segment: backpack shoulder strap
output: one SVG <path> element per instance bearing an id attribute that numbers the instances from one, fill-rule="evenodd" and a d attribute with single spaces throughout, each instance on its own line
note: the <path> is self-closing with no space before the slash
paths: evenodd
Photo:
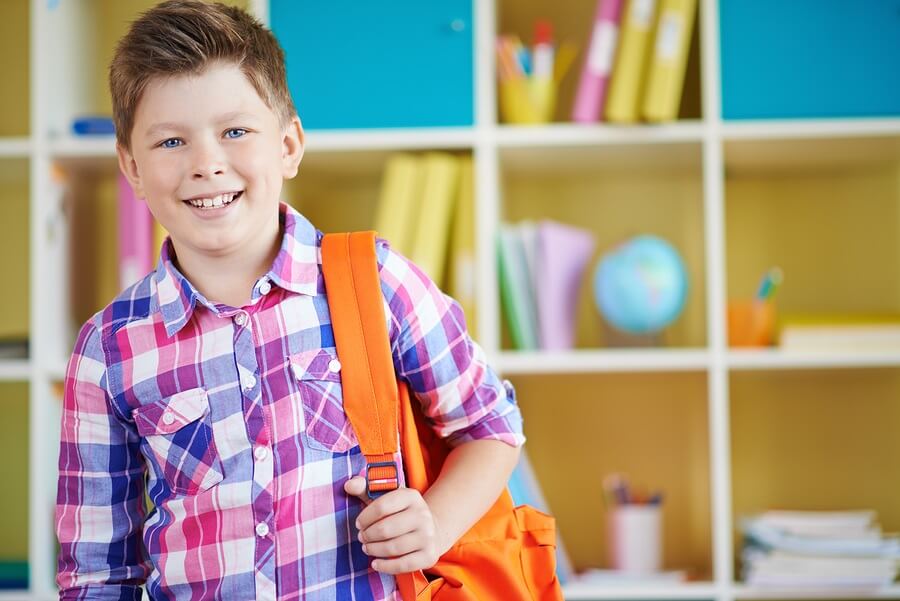
<path id="1" fill-rule="evenodd" d="M 398 449 L 399 407 L 398 387 L 391 354 L 376 255 L 374 231 L 324 235 L 322 246 L 322 266 L 337 351 L 341 364 L 344 409 L 359 440 L 361 449 L 367 460 L 367 493 L 374 498 L 399 487 L 399 468 L 393 458 Z"/>

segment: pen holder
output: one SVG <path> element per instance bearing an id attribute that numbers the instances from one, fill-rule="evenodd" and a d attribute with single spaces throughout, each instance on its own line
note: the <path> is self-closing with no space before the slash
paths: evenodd
<path id="1" fill-rule="evenodd" d="M 617 506 L 608 513 L 608 529 L 611 561 L 614 569 L 635 574 L 651 574 L 659 571 L 661 566 L 662 531 L 661 506 L 652 504 L 634 504 Z"/>
<path id="2" fill-rule="evenodd" d="M 527 78 L 514 78 L 501 80 L 499 89 L 501 118 L 503 122 L 515 124 L 538 124 L 550 122 L 555 109 L 556 91 L 553 79 Z"/>
<path id="3" fill-rule="evenodd" d="M 727 308 L 728 341 L 730 347 L 760 347 L 769 346 L 774 342 L 776 315 L 774 302 L 756 299 L 733 301 L 729 302 Z"/>

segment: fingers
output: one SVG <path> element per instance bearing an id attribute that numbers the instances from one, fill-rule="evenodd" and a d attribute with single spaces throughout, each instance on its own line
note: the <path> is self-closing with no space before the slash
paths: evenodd
<path id="1" fill-rule="evenodd" d="M 364 553 L 374 558 L 394 558 L 402 556 L 421 550 L 425 547 L 425 542 L 419 532 L 411 531 L 399 536 L 375 542 L 366 542 L 362 547 Z"/>
<path id="2" fill-rule="evenodd" d="M 432 519 L 428 516 L 411 511 L 404 511 L 384 518 L 359 533 L 359 541 L 364 544 L 379 543 L 400 537 L 409 533 L 416 532 L 420 539 L 432 539 L 435 530 Z"/>
<path id="3" fill-rule="evenodd" d="M 344 489 L 347 494 L 358 497 L 367 505 L 373 502 L 366 492 L 366 482 L 365 477 L 357 476 L 350 479 L 345 482 Z"/>
<path id="4" fill-rule="evenodd" d="M 388 516 L 408 510 L 414 506 L 418 509 L 423 509 L 427 511 L 427 506 L 419 493 L 413 489 L 401 488 L 385 494 L 372 501 L 359 515 L 356 524 L 358 530 L 363 533 L 372 525 Z"/>
<path id="5" fill-rule="evenodd" d="M 391 559 L 377 559 L 372 561 L 372 568 L 377 571 L 388 574 L 401 574 L 432 567 L 437 561 L 438 557 L 426 551 L 417 551 L 400 557 Z"/>

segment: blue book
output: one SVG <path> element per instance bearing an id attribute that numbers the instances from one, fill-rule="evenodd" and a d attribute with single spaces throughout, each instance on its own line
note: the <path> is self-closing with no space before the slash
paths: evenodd
<path id="1" fill-rule="evenodd" d="M 515 506 L 524 505 L 529 505 L 547 514 L 552 514 L 524 448 L 521 452 L 519 461 L 513 471 L 508 484 L 509 491 Z M 565 584 L 573 575 L 574 570 L 570 559 L 566 551 L 561 537 L 557 528 L 557 551 L 556 556 L 557 570 L 557 576 L 561 584 Z"/>

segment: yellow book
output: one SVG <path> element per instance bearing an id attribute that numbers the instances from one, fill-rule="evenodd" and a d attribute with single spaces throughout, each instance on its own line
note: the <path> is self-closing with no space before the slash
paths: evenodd
<path id="1" fill-rule="evenodd" d="M 473 338 L 477 338 L 476 308 L 475 230 L 474 179 L 472 156 L 465 156 L 460 159 L 459 170 L 459 187 L 448 256 L 447 267 L 446 288 L 449 295 L 458 301 L 465 315 L 468 332 Z"/>
<path id="2" fill-rule="evenodd" d="M 168 235 L 168 233 L 164 227 L 160 223 L 154 219 L 153 222 L 153 269 L 155 269 L 159 259 L 162 245 Z"/>
<path id="3" fill-rule="evenodd" d="M 656 9 L 656 0 L 628 0 L 622 20 L 621 36 L 612 73 L 611 81 L 605 108 L 605 114 L 607 121 L 618 123 L 633 123 L 639 121 L 643 86 L 654 32 Z"/>
<path id="4" fill-rule="evenodd" d="M 652 122 L 672 121 L 677 118 L 684 81 L 687 57 L 697 9 L 697 0 L 661 0 L 659 15 L 654 46 L 647 77 L 642 112 L 645 119 Z"/>
<path id="5" fill-rule="evenodd" d="M 453 155 L 440 152 L 429 152 L 424 155 L 424 171 L 419 213 L 413 233 L 413 240 L 409 257 L 435 282 L 442 283 L 447 251 L 447 245 L 450 233 L 450 224 L 457 195 L 459 180 L 459 159 Z"/>
<path id="6" fill-rule="evenodd" d="M 379 235 L 390 242 L 392 248 L 405 255 L 410 254 L 412 247 L 414 226 L 418 215 L 424 166 L 421 158 L 415 155 L 404 153 L 397 153 L 388 158 L 382 179 L 374 226 Z"/>

